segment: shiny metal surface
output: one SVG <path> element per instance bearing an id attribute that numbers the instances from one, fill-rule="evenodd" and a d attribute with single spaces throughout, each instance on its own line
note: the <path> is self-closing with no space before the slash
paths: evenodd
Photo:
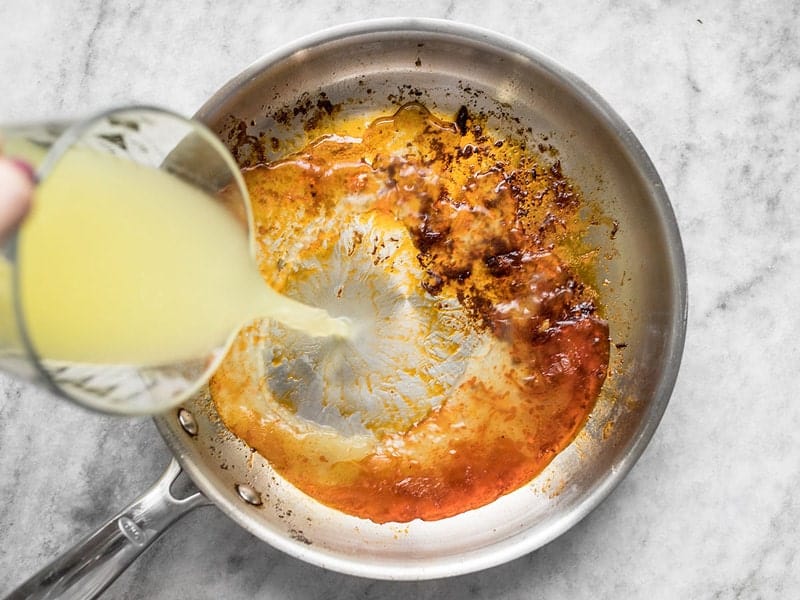
<path id="1" fill-rule="evenodd" d="M 192 436 L 197 435 L 198 431 L 197 423 L 192 413 L 184 408 L 179 408 L 177 415 L 178 422 L 185 432 Z"/>
<path id="2" fill-rule="evenodd" d="M 249 485 L 245 484 L 237 484 L 236 489 L 238 494 L 243 501 L 254 506 L 260 506 L 262 503 L 261 495 Z"/>
<path id="3" fill-rule="evenodd" d="M 385 579 L 424 579 L 456 575 L 500 564 L 536 549 L 570 528 L 600 503 L 636 462 L 652 435 L 666 407 L 678 371 L 686 325 L 687 298 L 684 256 L 675 219 L 659 176 L 631 131 L 604 101 L 584 83 L 540 53 L 490 32 L 444 21 L 395 19 L 367 22 L 323 32 L 263 58 L 219 90 L 195 115 L 231 144 L 235 126 L 244 122 L 249 136 L 275 136 L 299 147 L 304 142 L 302 114 L 282 124 L 267 114 L 275 109 L 295 106 L 305 92 L 315 98 L 321 91 L 346 114 L 393 109 L 402 102 L 416 98 L 436 112 L 453 116 L 461 105 L 495 114 L 489 124 L 504 132 L 530 127 L 533 135 L 545 135 L 556 148 L 565 171 L 620 224 L 615 240 L 598 236 L 597 243 L 610 258 L 601 265 L 600 276 L 611 283 L 600 288 L 614 343 L 624 345 L 615 355 L 617 371 L 610 379 L 585 429 L 535 481 L 487 506 L 441 521 L 378 525 L 326 508 L 282 481 L 261 458 L 223 428 L 208 398 L 200 397 L 188 406 L 199 421 L 199 435 L 188 439 L 173 415 L 156 419 L 159 430 L 199 488 L 230 517 L 264 541 L 303 560 L 340 572 Z M 235 485 L 245 480 L 265 499 L 261 507 L 242 504 Z"/>
<path id="4" fill-rule="evenodd" d="M 6 600 L 40 599 L 83 600 L 97 597 L 143 552 L 175 522 L 194 508 L 208 504 L 207 499 L 199 492 L 184 498 L 175 498 L 170 489 L 181 471 L 180 465 L 173 459 L 159 480 L 147 491 L 90 535 L 34 575 L 10 594 Z"/>

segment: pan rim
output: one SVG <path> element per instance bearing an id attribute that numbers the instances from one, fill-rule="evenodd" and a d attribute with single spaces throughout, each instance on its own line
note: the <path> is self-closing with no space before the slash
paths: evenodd
<path id="1" fill-rule="evenodd" d="M 238 524 L 275 548 L 304 561 L 334 571 L 368 578 L 398 580 L 424 580 L 465 574 L 503 564 L 538 549 L 569 530 L 602 503 L 630 471 L 644 452 L 664 414 L 678 376 L 685 340 L 688 311 L 688 295 L 685 256 L 674 212 L 663 184 L 650 158 L 630 128 L 596 91 L 557 62 L 536 49 L 491 30 L 446 20 L 423 18 L 384 18 L 344 24 L 303 37 L 259 58 L 216 91 L 193 116 L 206 123 L 212 113 L 246 82 L 304 49 L 363 35 L 411 33 L 461 37 L 490 45 L 501 51 L 517 54 L 531 61 L 561 82 L 611 130 L 647 185 L 653 203 L 661 222 L 672 269 L 674 315 L 663 372 L 641 428 L 631 442 L 628 452 L 596 482 L 583 499 L 545 528 L 523 532 L 499 547 L 488 546 L 456 559 L 450 557 L 421 566 L 417 563 L 387 565 L 364 562 L 357 556 L 345 556 L 313 546 L 306 545 L 283 535 L 271 535 L 246 512 L 231 504 L 205 475 L 204 470 L 179 450 L 184 443 L 166 423 L 167 416 L 156 417 L 156 426 L 191 478 L 209 499 Z"/>

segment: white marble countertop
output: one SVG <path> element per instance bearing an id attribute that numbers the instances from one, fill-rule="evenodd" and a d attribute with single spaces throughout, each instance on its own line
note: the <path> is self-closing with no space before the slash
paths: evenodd
<path id="1" fill-rule="evenodd" d="M 154 2 L 97 0 L 31 3 L 21 0 L 0 2 L 0 122 L 82 113 L 130 102 L 160 104 L 190 115 L 221 84 L 268 50 L 330 25 L 381 16 L 431 16 L 478 24 L 519 39 L 549 54 L 595 87 L 632 127 L 657 166 L 673 202 L 686 248 L 691 306 L 684 361 L 672 400 L 651 444 L 630 475 L 602 505 L 568 533 L 538 551 L 500 567 L 452 579 L 417 583 L 376 582 L 323 571 L 269 548 L 212 507 L 194 511 L 166 535 L 107 591 L 110 598 L 531 598 L 800 598 L 800 406 L 796 376 L 800 368 L 800 317 L 791 300 L 800 286 L 800 10 L 793 0 L 766 2 L 590 2 L 429 2 L 423 11 L 413 2 Z M 151 422 L 98 416 L 0 376 L 0 596 L 145 489 L 167 464 L 170 455 Z"/>

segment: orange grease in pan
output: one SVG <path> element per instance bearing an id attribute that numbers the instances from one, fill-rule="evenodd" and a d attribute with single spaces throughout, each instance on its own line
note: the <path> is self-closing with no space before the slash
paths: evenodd
<path id="1" fill-rule="evenodd" d="M 281 385 L 253 367 L 251 348 L 257 344 L 276 345 L 281 339 L 267 339 L 257 324 L 244 331 L 210 384 L 213 399 L 226 426 L 267 459 L 284 478 L 315 499 L 342 512 L 379 522 L 441 519 L 484 505 L 532 480 L 577 435 L 592 410 L 606 376 L 609 354 L 609 327 L 597 314 L 597 293 L 577 273 L 591 273 L 591 265 L 581 265 L 580 256 L 590 256 L 580 240 L 587 223 L 579 214 L 583 198 L 562 172 L 560 163 L 524 148 L 521 143 L 492 136 L 465 111 L 453 122 L 439 119 L 415 102 L 370 123 L 358 136 L 326 135 L 282 160 L 246 170 L 245 176 L 252 199 L 262 275 L 274 288 L 292 297 L 298 280 L 315 277 L 302 260 L 329 260 L 341 232 L 336 228 L 353 220 L 400 231 L 382 239 L 350 239 L 347 252 L 374 254 L 374 269 L 396 270 L 399 264 L 412 264 L 413 298 L 431 308 L 456 305 L 462 328 L 477 350 L 457 379 L 437 382 L 436 370 L 398 363 L 421 388 L 443 397 L 432 407 L 407 400 L 402 419 L 388 409 L 385 418 L 366 419 L 366 433 L 345 434 L 298 417 L 295 406 L 274 391 Z M 404 322 L 398 318 L 383 337 L 404 333 Z M 391 254 L 412 256 L 411 262 L 395 261 Z M 387 252 L 386 239 L 397 245 Z"/>

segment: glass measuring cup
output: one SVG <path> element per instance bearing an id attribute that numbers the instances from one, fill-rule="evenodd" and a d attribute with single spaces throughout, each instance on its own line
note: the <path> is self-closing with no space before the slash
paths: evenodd
<path id="1" fill-rule="evenodd" d="M 39 182 L 44 182 L 70 153 L 90 151 L 95 156 L 110 156 L 160 171 L 202 193 L 204 200 L 217 204 L 233 218 L 252 257 L 250 208 L 246 189 L 237 165 L 223 144 L 203 125 L 162 109 L 147 107 L 131 107 L 112 110 L 79 122 L 54 122 L 22 126 L 0 126 L 3 154 L 25 160 L 34 165 Z M 30 316 L 21 298 L 21 263 L 19 253 L 27 228 L 25 223 L 0 250 L 0 370 L 49 387 L 61 395 L 91 408 L 111 413 L 140 414 L 161 412 L 181 402 L 202 386 L 221 360 L 232 332 L 228 332 L 192 357 L 145 364 L 57 360 L 43 357 L 32 340 Z M 59 311 L 59 297 L 52 299 L 52 311 Z"/>

